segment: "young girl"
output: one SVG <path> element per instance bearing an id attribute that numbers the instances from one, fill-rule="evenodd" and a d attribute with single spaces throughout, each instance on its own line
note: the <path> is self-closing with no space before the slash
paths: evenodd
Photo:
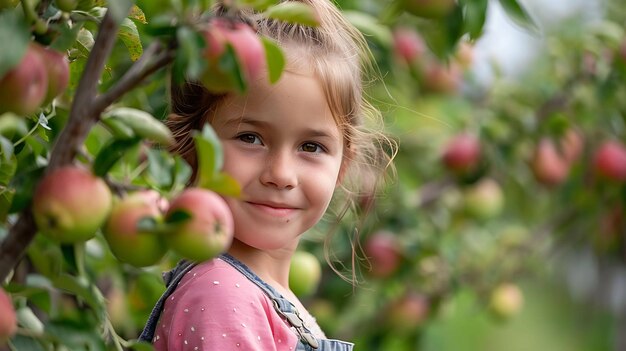
<path id="1" fill-rule="evenodd" d="M 279 81 L 271 86 L 266 76 L 252 81 L 246 94 L 213 95 L 197 84 L 188 83 L 172 90 L 172 113 L 169 124 L 178 140 L 177 150 L 195 168 L 196 163 L 191 132 L 209 122 L 223 143 L 224 170 L 237 180 L 243 190 L 240 198 L 224 198 L 231 209 L 235 224 L 234 241 L 228 252 L 215 259 L 197 264 L 184 262 L 165 276 L 168 289 L 157 304 L 140 339 L 152 342 L 157 350 L 320 350 L 325 351 L 352 350 L 352 343 L 327 339 L 312 317 L 289 289 L 288 281 L 290 260 L 303 233 L 314 226 L 324 215 L 336 190 L 340 188 L 355 196 L 362 188 L 357 187 L 376 172 L 383 174 L 390 161 L 385 148 L 393 145 L 381 134 L 365 127 L 365 119 L 379 116 L 366 102 L 362 93 L 363 66 L 368 52 L 364 39 L 329 0 L 305 0 L 319 13 L 320 27 L 305 27 L 256 17 L 250 13 L 242 13 L 241 18 L 255 25 L 258 33 L 275 39 L 286 53 L 287 67 Z"/>

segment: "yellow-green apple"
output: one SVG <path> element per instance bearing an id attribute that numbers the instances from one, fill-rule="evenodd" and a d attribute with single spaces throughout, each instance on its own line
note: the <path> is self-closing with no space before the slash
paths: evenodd
<path id="1" fill-rule="evenodd" d="M 614 181 L 622 182 L 626 181 L 626 147 L 618 141 L 614 140 L 609 140 L 602 143 L 595 152 L 594 155 L 593 161 L 595 172 L 602 178 Z"/>
<path id="2" fill-rule="evenodd" d="M 44 63 L 36 47 L 39 44 L 29 44 L 24 55 L 19 63 L 8 71 L 4 76 L 0 78 L 0 113 L 5 112 L 13 112 L 19 115 L 30 115 L 37 111 L 43 102 L 46 96 L 48 84 L 48 77 Z"/>
<path id="3" fill-rule="evenodd" d="M 0 346 L 4 345 L 8 339 L 12 337 L 16 333 L 18 324 L 16 314 L 13 305 L 9 296 L 4 290 L 0 288 Z"/>
<path id="4" fill-rule="evenodd" d="M 143 267 L 156 264 L 163 258 L 168 248 L 164 237 L 155 230 L 151 231 L 141 230 L 137 225 L 143 220 L 150 220 L 157 224 L 162 221 L 163 214 L 160 209 L 160 204 L 163 200 L 157 192 L 152 190 L 146 190 L 133 193 L 115 202 L 108 219 L 102 229 L 105 238 L 112 252 L 120 261 L 125 262 L 137 267 Z"/>
<path id="5" fill-rule="evenodd" d="M 567 177 L 570 171 L 570 164 L 564 153 L 559 151 L 552 140 L 548 138 L 542 138 L 535 147 L 531 162 L 531 169 L 537 181 L 545 185 L 554 186 L 562 183 Z"/>
<path id="6" fill-rule="evenodd" d="M 463 203 L 465 211 L 470 215 L 478 219 L 484 220 L 492 218 L 501 212 L 504 204 L 504 196 L 501 188 L 498 182 L 490 178 L 485 178 L 463 190 Z"/>
<path id="7" fill-rule="evenodd" d="M 373 276 L 382 278 L 391 276 L 399 267 L 402 259 L 402 251 L 396 235 L 386 230 L 380 230 L 375 232 L 366 238 L 363 248 L 365 254 L 371 266 L 370 274 Z"/>
<path id="8" fill-rule="evenodd" d="M 523 293 L 517 285 L 513 283 L 502 283 L 494 288 L 489 299 L 489 310 L 497 319 L 506 320 L 518 314 L 523 307 L 524 301 Z"/>
<path id="9" fill-rule="evenodd" d="M 445 147 L 442 156 L 442 161 L 446 168 L 456 173 L 466 173 L 471 171 L 477 167 L 481 156 L 481 147 L 480 140 L 474 135 L 466 132 L 455 135 Z"/>
<path id="10" fill-rule="evenodd" d="M 469 43 L 465 41 L 461 41 L 458 45 L 456 51 L 454 55 L 455 61 L 459 64 L 461 68 L 466 69 L 470 68 L 474 61 L 474 50 L 473 46 Z"/>
<path id="11" fill-rule="evenodd" d="M 321 265 L 316 256 L 308 252 L 302 251 L 296 251 L 293 255 L 291 259 L 289 275 L 289 284 L 290 288 L 295 295 L 299 297 L 309 296 L 315 292 L 320 282 L 322 274 Z"/>
<path id="12" fill-rule="evenodd" d="M 406 11 L 416 16 L 427 18 L 436 19 L 444 17 L 450 13 L 454 10 L 456 4 L 456 0 L 404 0 L 404 7 Z"/>
<path id="13" fill-rule="evenodd" d="M 34 46 L 42 59 L 47 72 L 48 82 L 44 104 L 50 103 L 54 98 L 62 93 L 67 87 L 69 82 L 70 74 L 69 62 L 67 56 L 56 50 L 36 44 Z"/>
<path id="14" fill-rule="evenodd" d="M 231 211 L 224 199 L 214 192 L 206 189 L 196 188 L 188 188 L 172 200 L 165 217 L 165 222 L 173 227 L 166 235 L 167 240 L 170 246 L 175 252 L 188 259 L 198 262 L 210 259 L 225 251 L 229 248 L 233 238 L 234 225 Z M 177 217 L 184 218 L 178 222 Z"/>
<path id="15" fill-rule="evenodd" d="M 84 241 L 91 239 L 106 220 L 110 212 L 112 204 L 112 195 L 106 183 L 86 169 L 77 166 L 69 165 L 54 170 L 42 178 L 35 191 L 32 210 L 37 225 L 40 232 L 54 240 L 63 243 L 72 243 Z"/>
<path id="16" fill-rule="evenodd" d="M 422 57 L 426 51 L 426 46 L 424 41 L 414 28 L 404 27 L 398 27 L 393 31 L 394 47 L 395 54 L 405 62 L 410 63 Z"/>
<path id="17" fill-rule="evenodd" d="M 207 67 L 201 78 L 203 85 L 210 91 L 217 93 L 224 93 L 238 90 L 238 86 L 237 82 L 230 71 L 225 71 L 220 65 L 220 60 L 225 53 L 228 45 L 232 46 L 240 67 L 243 77 L 246 82 L 257 78 L 261 73 L 265 66 L 265 53 L 263 45 L 259 37 L 249 25 L 224 18 L 214 18 L 209 23 L 204 31 L 204 35 L 207 46 L 204 55 L 207 61 Z"/>

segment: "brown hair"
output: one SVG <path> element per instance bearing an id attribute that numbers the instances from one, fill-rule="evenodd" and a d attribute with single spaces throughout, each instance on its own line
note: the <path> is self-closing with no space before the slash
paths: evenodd
<path id="1" fill-rule="evenodd" d="M 363 93 L 364 78 L 369 74 L 375 73 L 370 51 L 362 34 L 348 22 L 335 5 L 329 0 L 300 0 L 316 10 L 320 22 L 319 26 L 313 27 L 272 20 L 249 10 L 242 10 L 236 15 L 242 20 L 252 25 L 259 34 L 275 40 L 285 51 L 287 58 L 287 70 L 298 64 L 310 66 L 320 80 L 334 118 L 344 136 L 346 172 L 340 187 L 344 190 L 341 197 L 343 204 L 337 211 L 337 223 L 353 206 L 355 199 L 361 196 L 374 194 L 390 169 L 393 174 L 392 160 L 397 150 L 395 142 L 383 134 L 382 115 L 367 100 Z M 171 94 L 172 104 L 167 123 L 173 132 L 176 142 L 171 151 L 178 153 L 191 165 L 195 175 L 197 163 L 191 132 L 201 129 L 226 95 L 213 94 L 196 82 L 187 82 L 181 85 L 172 85 Z M 226 9 L 218 3 L 215 10 L 215 15 L 223 15 Z M 330 258 L 329 250 L 325 250 L 327 262 L 337 272 Z M 324 246 L 328 248 L 332 236 L 328 235 Z"/>

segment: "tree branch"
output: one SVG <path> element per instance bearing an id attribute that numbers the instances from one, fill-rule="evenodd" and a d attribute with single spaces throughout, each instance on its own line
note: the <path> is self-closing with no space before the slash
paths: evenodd
<path id="1" fill-rule="evenodd" d="M 170 48 L 166 48 L 159 42 L 155 42 L 146 49 L 143 54 L 121 78 L 117 83 L 106 92 L 99 96 L 93 104 L 96 110 L 102 111 L 126 93 L 134 88 L 146 78 L 161 68 L 164 67 L 174 60 L 174 50 Z"/>
<path id="2" fill-rule="evenodd" d="M 46 174 L 57 168 L 72 162 L 89 131 L 97 121 L 101 111 L 94 111 L 92 104 L 94 98 L 97 93 L 97 87 L 106 62 L 115 42 L 119 25 L 108 10 L 101 23 L 98 34 L 87 62 L 77 89 L 67 124 L 57 139 L 51 152 L 49 164 L 46 170 Z M 16 224 L 12 226 L 7 237 L 0 246 L 0 281 L 4 281 L 11 271 L 19 261 L 35 236 L 37 230 L 29 204 L 20 214 Z"/>

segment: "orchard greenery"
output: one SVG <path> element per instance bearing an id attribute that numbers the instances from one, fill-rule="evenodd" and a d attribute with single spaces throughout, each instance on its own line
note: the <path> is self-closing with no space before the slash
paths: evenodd
<path id="1" fill-rule="evenodd" d="M 617 2 L 608 1 L 601 22 L 583 26 L 571 21 L 568 32 L 541 26 L 517 0 L 495 0 L 513 22 L 532 35 L 546 37 L 546 55 L 537 60 L 531 73 L 517 81 L 496 78 L 489 86 L 479 84 L 471 69 L 475 43 L 484 33 L 484 25 L 491 8 L 487 0 L 336 1 L 349 20 L 367 37 L 378 74 L 366 92 L 384 115 L 388 130 L 400 143 L 397 180 L 382 194 L 363 194 L 346 221 L 337 227 L 331 218 L 306 236 L 301 248 L 292 267 L 294 287 L 330 337 L 353 340 L 363 350 L 421 350 L 425 332 L 459 290 L 472 292 L 481 309 L 500 322 L 514 317 L 523 308 L 524 295 L 516 279 L 534 272 L 558 250 L 594 256 L 597 290 L 612 286 L 626 258 L 626 35 Z M 222 171 L 223 157 L 220 142 L 209 125 L 193 136 L 200 165 L 196 175 L 181 157 L 166 151 L 174 139 L 163 121 L 167 116 L 169 87 L 186 79 L 199 81 L 213 93 L 245 93 L 248 81 L 266 69 L 271 83 L 279 80 L 286 61 L 281 49 L 270 39 L 257 36 L 253 28 L 230 17 L 228 10 L 248 6 L 275 20 L 316 26 L 317 16 L 304 3 L 269 0 L 226 0 L 227 14 L 222 19 L 210 18 L 211 0 L 0 0 L 0 237 L 0 346 L 15 350 L 150 350 L 152 346 L 135 341 L 164 286 L 159 275 L 182 258 L 201 261 L 225 251 L 232 240 L 233 220 L 219 195 L 238 196 L 238 184 Z M 338 273 L 321 264 L 326 257 L 347 267 Z M 329 253 L 319 242 L 333 228 Z M 624 311 L 605 304 L 604 308 L 624 320 Z M 355 287 L 341 279 L 352 276 L 359 282 Z M 556 267 L 572 268 L 566 258 Z M 364 220 L 355 215 L 371 210 Z"/>

